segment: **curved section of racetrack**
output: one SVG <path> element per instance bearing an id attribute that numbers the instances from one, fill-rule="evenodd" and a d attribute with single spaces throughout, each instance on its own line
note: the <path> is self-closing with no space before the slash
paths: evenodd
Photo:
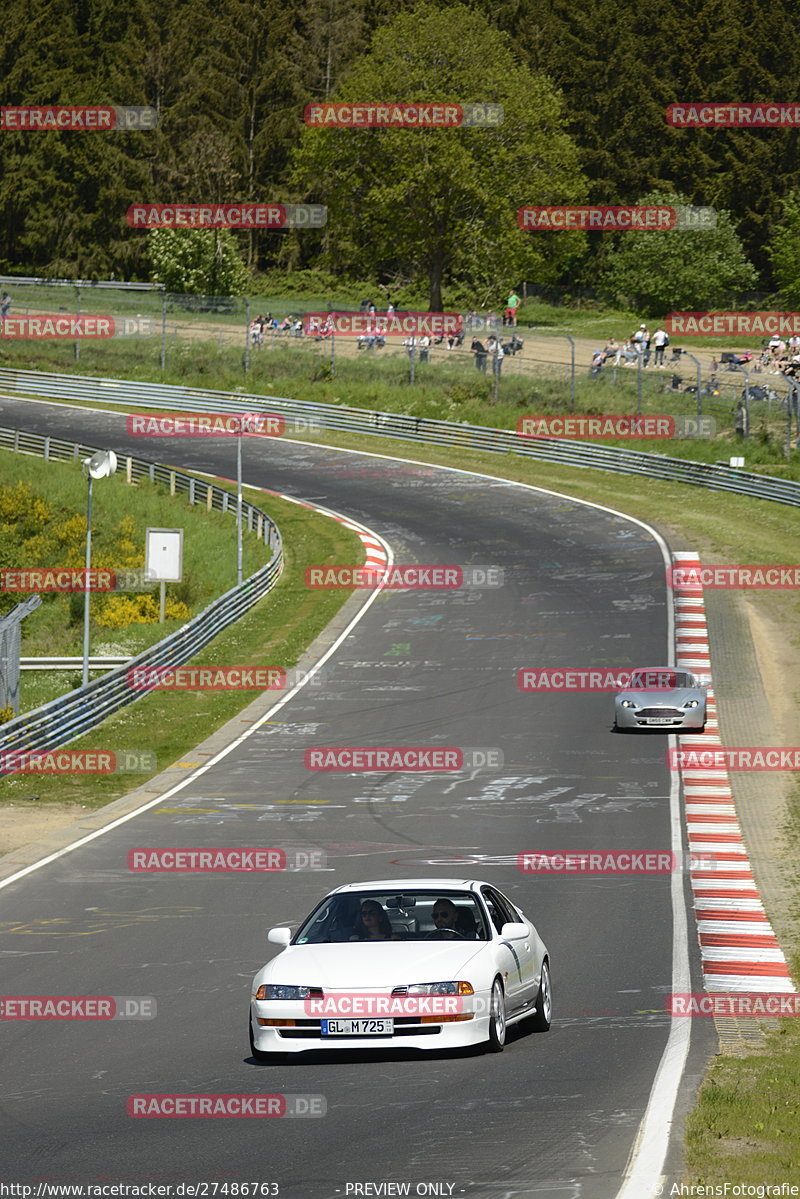
<path id="1" fill-rule="evenodd" d="M 0 1180 L 88 1183 L 276 1182 L 284 1199 L 390 1194 L 607 1199 L 618 1191 L 670 1032 L 664 1003 L 672 985 L 672 916 L 670 875 L 521 875 L 517 853 L 620 849 L 670 850 L 670 781 L 663 738 L 614 736 L 610 695 L 521 693 L 515 679 L 522 666 L 654 665 L 668 660 L 669 625 L 662 550 L 643 526 L 570 499 L 464 473 L 309 445 L 258 439 L 245 444 L 245 482 L 316 502 L 368 524 L 391 543 L 397 563 L 495 566 L 504 572 L 501 588 L 383 592 L 328 663 L 322 685 L 303 689 L 268 723 L 172 799 L 0 891 L 0 953 L 3 995 L 154 995 L 158 1018 L 133 1022 L 1 1022 Z M 507 893 L 534 920 L 552 955 L 556 1013 L 549 1034 L 512 1033 L 503 1055 L 334 1054 L 263 1067 L 248 1055 L 246 1028 L 249 980 L 268 956 L 265 928 L 297 920 L 332 886 L 363 879 L 418 876 L 485 878 Z M 329 871 L 271 874 L 131 874 L 125 856 L 131 846 L 311 846 L 325 850 Z M 455 775 L 315 773 L 304 769 L 305 748 L 338 745 L 456 746 L 500 750 L 503 768 Z M 318 1119 L 133 1119 L 126 1114 L 126 1098 L 141 1093 L 280 1093 L 324 1096 L 328 1114 Z M 132 453 L 143 447 L 125 435 L 123 416 L 2 399 L 1 422 Z M 153 440 L 147 455 L 179 466 L 232 477 L 235 451 L 231 444 Z M 712 1029 L 694 1030 L 687 1078 L 695 1078 L 711 1046 Z M 679 1096 L 678 1115 L 691 1096 L 686 1082 Z"/>

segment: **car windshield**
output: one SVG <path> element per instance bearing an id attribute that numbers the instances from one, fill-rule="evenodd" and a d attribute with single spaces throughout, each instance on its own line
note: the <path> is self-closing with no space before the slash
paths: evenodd
<path id="1" fill-rule="evenodd" d="M 374 941 L 398 941 L 436 939 L 451 941 L 463 939 L 485 941 L 490 939 L 486 920 L 475 896 L 468 892 L 446 890 L 418 890 L 395 892 L 369 890 L 338 893 L 324 899 L 303 923 L 293 939 L 294 945 Z"/>
<path id="2" fill-rule="evenodd" d="M 684 688 L 692 688 L 697 686 L 697 681 L 691 673 L 667 668 L 646 668 L 632 671 L 629 689 L 634 690 L 670 690 Z"/>

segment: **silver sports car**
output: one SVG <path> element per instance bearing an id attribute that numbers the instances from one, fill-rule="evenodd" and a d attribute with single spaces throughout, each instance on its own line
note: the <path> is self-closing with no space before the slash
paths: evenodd
<path id="1" fill-rule="evenodd" d="M 615 697 L 615 731 L 647 728 L 702 731 L 705 727 L 707 708 L 707 689 L 694 674 L 686 670 L 662 667 L 652 667 L 632 670 L 629 685 Z"/>

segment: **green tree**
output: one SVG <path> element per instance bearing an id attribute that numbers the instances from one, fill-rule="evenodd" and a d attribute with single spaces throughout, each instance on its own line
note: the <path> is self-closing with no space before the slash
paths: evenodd
<path id="1" fill-rule="evenodd" d="M 130 274 L 143 267 L 139 244 L 125 223 L 125 212 L 131 203 L 142 199 L 148 180 L 146 132 L 25 132 L 3 132 L 0 150 L 0 254 L 15 264 L 31 264 L 42 273 L 88 277 L 106 276 L 111 270 Z M 95 0 L 91 5 L 55 0 L 34 10 L 19 0 L 9 0 L 0 33 L 0 73 L 3 105 L 148 105 L 144 71 L 147 40 L 153 24 L 148 18 L 148 0 Z"/>
<path id="2" fill-rule="evenodd" d="M 772 265 L 772 271 L 779 290 L 778 294 L 781 302 L 792 310 L 800 309 L 800 190 L 795 190 L 786 197 L 782 206 L 782 218 L 776 226 L 768 248 L 768 252 Z"/>
<path id="3" fill-rule="evenodd" d="M 564 130 L 560 98 L 544 76 L 532 73 L 518 62 L 508 36 L 492 28 L 487 19 L 460 4 L 438 7 L 425 2 L 401 14 L 374 35 L 370 51 L 353 65 L 335 100 L 467 103 L 485 101 L 503 105 L 505 122 L 495 129 L 303 129 L 296 159 L 295 183 L 304 194 L 329 205 L 329 223 L 323 240 L 325 261 L 332 269 L 382 277 L 427 278 L 431 311 L 442 309 L 442 288 L 450 281 L 493 289 L 521 278 L 552 279 L 586 244 L 580 232 L 547 237 L 520 231 L 515 212 L 521 205 L 578 201 L 586 194 L 576 147 Z"/>
<path id="4" fill-rule="evenodd" d="M 216 296 L 221 295 L 244 295 L 249 278 L 232 233 L 227 230 L 179 229 L 153 229 L 148 234 L 148 248 L 153 267 L 153 280 L 164 284 L 169 292 L 180 294 Z"/>
<path id="5" fill-rule="evenodd" d="M 670 310 L 699 310 L 727 302 L 733 292 L 753 287 L 758 277 L 755 269 L 747 259 L 729 213 L 718 212 L 716 228 L 710 230 L 649 232 L 627 232 L 616 235 L 612 248 L 606 257 L 599 281 L 600 291 L 615 303 L 624 303 L 653 314 L 660 314 Z M 637 202 L 643 204 L 685 205 L 688 201 L 677 193 L 651 192 Z"/>

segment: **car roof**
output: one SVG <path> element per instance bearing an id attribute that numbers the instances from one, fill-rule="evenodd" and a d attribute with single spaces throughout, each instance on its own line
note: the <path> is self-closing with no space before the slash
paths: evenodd
<path id="1" fill-rule="evenodd" d="M 421 878 L 372 880 L 343 885 L 331 893 L 343 893 L 361 891 L 369 889 L 401 893 L 405 890 L 418 889 L 450 889 L 471 890 L 486 884 L 478 880 L 470 880 L 446 878 Z"/>

